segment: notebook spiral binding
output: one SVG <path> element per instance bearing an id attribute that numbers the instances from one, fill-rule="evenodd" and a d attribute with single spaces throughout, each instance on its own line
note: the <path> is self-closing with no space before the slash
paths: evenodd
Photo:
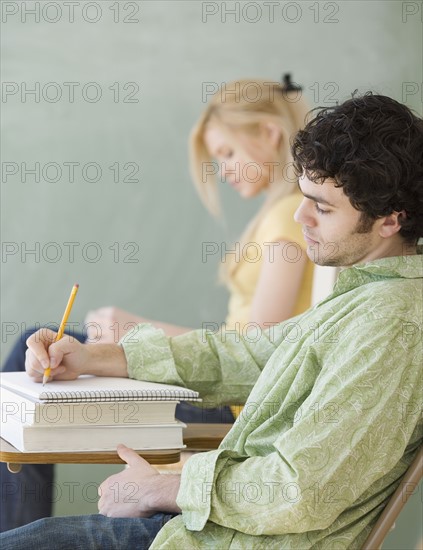
<path id="1" fill-rule="evenodd" d="M 199 397 L 194 396 L 189 392 L 184 393 L 180 391 L 177 392 L 169 390 L 160 390 L 148 391 L 150 390 L 136 391 L 127 390 L 125 391 L 113 390 L 103 391 L 99 390 L 94 393 L 85 391 L 69 392 L 63 393 L 51 392 L 45 391 L 43 397 L 42 401 L 49 402 L 97 402 L 128 401 L 138 400 L 147 401 L 179 400 L 196 401 L 202 401 Z"/>

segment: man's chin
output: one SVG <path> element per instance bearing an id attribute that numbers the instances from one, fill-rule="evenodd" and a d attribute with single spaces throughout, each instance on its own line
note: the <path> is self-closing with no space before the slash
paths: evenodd
<path id="1" fill-rule="evenodd" d="M 314 263 L 318 265 L 323 265 L 321 262 L 323 258 L 321 256 L 318 244 L 317 243 L 311 244 L 307 243 L 307 245 L 306 252 L 309 259 Z"/>
<path id="2" fill-rule="evenodd" d="M 337 259 L 326 250 L 326 247 L 319 246 L 319 243 L 316 242 L 312 245 L 308 245 L 306 251 L 308 258 L 315 264 L 321 266 L 339 267 L 341 265 Z"/>

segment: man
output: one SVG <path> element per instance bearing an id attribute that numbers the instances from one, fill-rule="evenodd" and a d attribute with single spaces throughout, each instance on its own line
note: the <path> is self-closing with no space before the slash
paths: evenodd
<path id="1" fill-rule="evenodd" d="M 52 334 L 40 331 L 28 340 L 27 371 L 39 381 L 49 363 L 55 378 L 70 379 L 84 374 L 125 376 L 185 385 L 199 391 L 207 403 L 220 404 L 246 400 L 246 407 L 218 450 L 191 456 L 180 475 L 161 475 L 131 450 L 121 445 L 117 451 L 130 467 L 106 480 L 100 487 L 99 516 L 45 519 L 1 535 L 2 549 L 35 547 L 52 548 L 219 548 L 359 548 L 414 457 L 422 439 L 421 400 L 422 256 L 417 255 L 423 209 L 423 121 L 402 105 L 387 97 L 367 94 L 321 112 L 297 136 L 292 147 L 304 199 L 295 216 L 302 225 L 310 258 L 318 264 L 344 266 L 332 295 L 306 313 L 270 329 L 254 340 L 231 333 L 213 334 L 199 330 L 171 339 L 149 325 L 139 325 L 118 345 L 85 346 L 67 337 L 52 345 Z"/>

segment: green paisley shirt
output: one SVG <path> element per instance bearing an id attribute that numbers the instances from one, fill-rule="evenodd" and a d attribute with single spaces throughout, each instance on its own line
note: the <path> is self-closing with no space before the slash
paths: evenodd
<path id="1" fill-rule="evenodd" d="M 189 459 L 183 469 L 177 502 L 183 513 L 163 526 L 151 548 L 182 549 L 360 549 L 390 495 L 394 492 L 422 441 L 422 256 L 404 256 L 383 259 L 345 269 L 340 274 L 332 295 L 307 312 L 260 333 L 241 336 L 234 332 L 215 333 L 198 330 L 170 339 L 150 325 L 139 325 L 121 341 L 128 361 L 128 374 L 133 378 L 187 386 L 200 392 L 206 406 L 234 403 L 247 404 L 218 450 L 196 454 Z"/>

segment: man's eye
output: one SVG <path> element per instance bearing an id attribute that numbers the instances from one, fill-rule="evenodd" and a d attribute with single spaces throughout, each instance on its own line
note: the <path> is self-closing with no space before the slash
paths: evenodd
<path id="1" fill-rule="evenodd" d="M 324 210 L 319 207 L 317 203 L 315 203 L 315 208 L 317 212 L 317 213 L 322 214 L 326 214 L 330 212 L 328 210 Z"/>

